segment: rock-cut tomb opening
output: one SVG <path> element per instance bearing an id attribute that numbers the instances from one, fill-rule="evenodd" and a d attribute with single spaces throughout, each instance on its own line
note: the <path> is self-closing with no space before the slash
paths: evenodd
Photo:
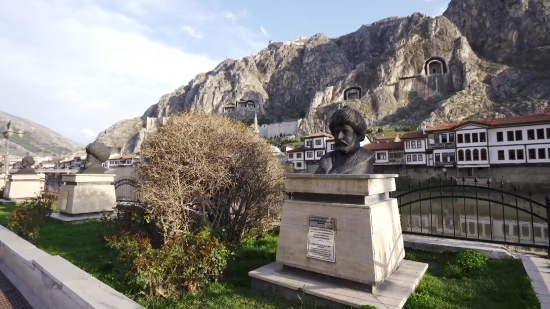
<path id="1" fill-rule="evenodd" d="M 344 92 L 344 100 L 360 99 L 361 97 L 361 92 L 362 92 L 360 87 L 349 87 L 351 88 L 347 88 Z"/>

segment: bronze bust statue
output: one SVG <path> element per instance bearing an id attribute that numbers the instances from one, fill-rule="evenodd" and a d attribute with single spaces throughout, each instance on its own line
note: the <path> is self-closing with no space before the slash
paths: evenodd
<path id="1" fill-rule="evenodd" d="M 31 156 L 26 156 L 22 158 L 21 165 L 24 167 L 15 173 L 20 174 L 36 174 L 36 172 L 34 168 L 32 167 L 35 163 L 35 161 L 33 157 Z"/>
<path id="2" fill-rule="evenodd" d="M 110 151 L 108 147 L 104 144 L 99 142 L 94 142 L 87 145 L 86 150 L 86 155 L 85 166 L 78 172 L 81 174 L 104 174 L 107 170 L 101 165 L 109 159 L 110 155 Z"/>
<path id="3" fill-rule="evenodd" d="M 374 151 L 368 150 L 360 146 L 360 142 L 365 139 L 366 131 L 367 127 L 364 119 L 359 112 L 347 106 L 344 106 L 333 113 L 329 123 L 329 128 L 335 139 L 334 151 L 327 153 L 321 157 L 318 169 L 316 170 L 315 174 L 372 174 L 375 155 Z"/>

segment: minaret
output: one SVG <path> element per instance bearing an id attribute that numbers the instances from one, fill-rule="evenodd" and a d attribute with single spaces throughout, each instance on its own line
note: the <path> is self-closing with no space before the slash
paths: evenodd
<path id="1" fill-rule="evenodd" d="M 253 131 L 257 133 L 259 133 L 259 129 L 257 117 L 257 112 L 255 112 L 254 123 L 254 127 Z"/>

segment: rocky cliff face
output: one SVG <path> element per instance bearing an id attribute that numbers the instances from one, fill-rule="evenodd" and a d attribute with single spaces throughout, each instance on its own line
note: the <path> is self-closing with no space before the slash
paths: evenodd
<path id="1" fill-rule="evenodd" d="M 101 142 L 111 147 L 123 147 L 135 132 L 139 131 L 142 127 L 142 121 L 140 117 L 135 118 L 122 120 L 111 126 L 104 131 L 99 134 L 95 141 L 97 142 Z"/>
<path id="2" fill-rule="evenodd" d="M 238 60 L 227 59 L 210 72 L 201 74 L 187 84 L 164 96 L 144 113 L 143 117 L 163 117 L 180 110 L 199 110 L 226 114 L 240 118 L 252 118 L 255 112 L 272 118 L 295 119 L 306 113 L 300 129 L 302 134 L 327 130 L 327 119 L 339 103 L 347 104 L 359 110 L 370 124 L 415 127 L 425 120 L 437 122 L 462 120 L 495 112 L 512 115 L 536 112 L 550 99 L 550 59 L 548 22 L 549 6 L 547 0 L 452 0 L 444 15 L 434 18 L 418 13 L 402 18 L 393 17 L 360 27 L 357 31 L 337 38 L 328 38 L 322 34 L 287 42 L 275 42 L 255 55 Z M 144 134 L 137 134 L 135 130 L 130 144 L 137 145 Z M 126 147 L 126 151 L 132 152 L 132 147 Z"/>

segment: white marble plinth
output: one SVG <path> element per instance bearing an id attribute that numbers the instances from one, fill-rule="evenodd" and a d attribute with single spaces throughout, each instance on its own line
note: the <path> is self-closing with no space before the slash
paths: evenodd
<path id="1" fill-rule="evenodd" d="M 70 174 L 62 176 L 63 185 L 60 190 L 57 207 L 61 214 L 72 215 L 78 215 L 94 213 L 98 213 L 104 211 L 112 211 L 116 205 L 116 198 L 115 189 L 113 184 L 115 175 L 111 174 Z"/>
<path id="2" fill-rule="evenodd" d="M 40 181 L 42 175 L 36 174 L 19 174 L 15 173 L 8 176 L 8 180 L 5 186 L 3 198 L 11 200 L 23 200 L 32 198 L 37 197 L 44 188 L 44 183 Z"/>
<path id="3" fill-rule="evenodd" d="M 326 203 L 286 200 L 283 206 L 277 252 L 277 262 L 294 267 L 303 269 L 374 286 L 381 282 L 390 275 L 404 257 L 404 248 L 397 202 L 396 199 L 389 199 L 370 205 L 359 205 Z M 335 219 L 336 229 L 334 237 L 335 257 L 335 263 L 312 258 L 306 257 L 309 225 L 309 220 L 311 216 L 323 217 Z"/>
<path id="4" fill-rule="evenodd" d="M 322 175 L 299 173 L 293 174 L 285 174 L 285 192 L 292 192 L 326 194 L 352 195 L 369 196 L 395 191 L 396 190 L 395 179 L 398 175 L 392 174 L 351 175 L 339 174 Z"/>

